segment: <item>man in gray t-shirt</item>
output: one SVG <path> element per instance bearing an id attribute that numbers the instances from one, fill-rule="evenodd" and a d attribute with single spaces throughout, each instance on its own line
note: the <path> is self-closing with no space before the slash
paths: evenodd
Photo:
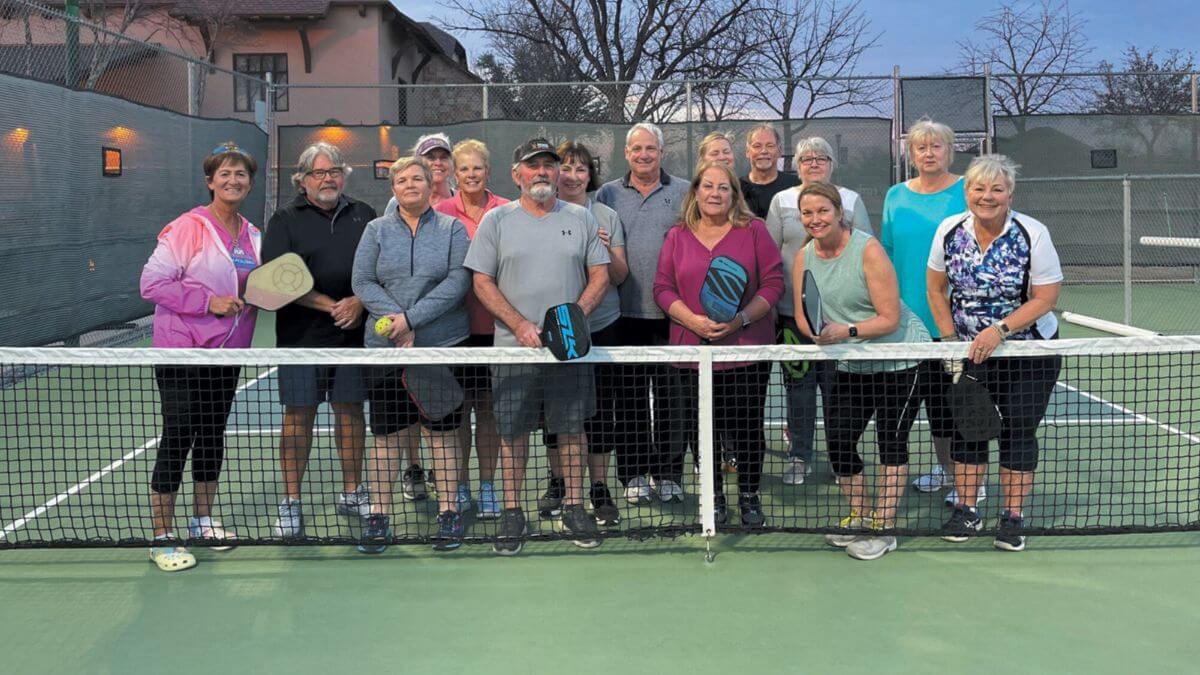
<path id="1" fill-rule="evenodd" d="M 588 209 L 556 199 L 560 159 L 548 141 L 538 138 L 522 144 L 514 153 L 513 180 L 522 189 L 520 199 L 486 213 L 472 241 L 464 265 L 474 271 L 474 289 L 479 300 L 496 318 L 495 346 L 542 348 L 539 325 L 548 307 L 574 301 L 589 315 L 596 309 L 607 290 L 609 254 L 600 239 L 598 222 Z M 557 364 L 545 366 L 501 365 L 492 367 L 494 408 L 501 439 L 501 490 L 504 504 L 495 552 L 505 556 L 519 553 L 526 528 L 520 491 L 524 484 L 529 435 L 538 425 L 540 415 L 544 410 L 547 431 L 558 434 L 566 485 L 562 523 L 565 531 L 578 535 L 577 544 L 584 547 L 598 546 L 596 522 L 583 507 L 583 469 L 587 443 L 582 422 L 594 412 L 594 386 L 590 365 Z"/>

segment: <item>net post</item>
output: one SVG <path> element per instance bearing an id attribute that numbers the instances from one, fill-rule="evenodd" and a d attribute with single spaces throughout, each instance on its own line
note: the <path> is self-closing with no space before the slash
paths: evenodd
<path id="1" fill-rule="evenodd" d="M 701 348 L 698 363 L 698 450 L 700 469 L 700 517 L 702 532 L 706 542 L 706 561 L 712 562 L 711 540 L 716 534 L 715 509 L 715 488 L 713 450 L 713 365 L 711 348 Z"/>
<path id="2" fill-rule="evenodd" d="M 1123 197 L 1123 324 L 1132 325 L 1132 225 L 1131 181 L 1128 175 L 1122 178 Z"/>

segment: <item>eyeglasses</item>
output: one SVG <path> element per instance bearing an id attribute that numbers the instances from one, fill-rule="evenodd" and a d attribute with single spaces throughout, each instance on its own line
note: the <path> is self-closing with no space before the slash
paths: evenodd
<path id="1" fill-rule="evenodd" d="M 214 156 L 229 153 L 234 153 L 249 157 L 250 157 L 250 154 L 233 143 L 227 143 L 216 146 L 210 153 L 210 156 Z"/>
<path id="2" fill-rule="evenodd" d="M 343 168 L 332 168 L 330 169 L 321 169 L 308 171 L 306 175 L 310 176 L 319 180 L 325 180 L 327 177 L 337 179 L 343 177 L 344 173 L 345 173 Z"/>
<path id="3" fill-rule="evenodd" d="M 812 166 L 816 166 L 829 164 L 831 162 L 831 158 L 827 156 L 814 156 L 810 157 L 802 157 L 799 161 L 801 165 Z"/>

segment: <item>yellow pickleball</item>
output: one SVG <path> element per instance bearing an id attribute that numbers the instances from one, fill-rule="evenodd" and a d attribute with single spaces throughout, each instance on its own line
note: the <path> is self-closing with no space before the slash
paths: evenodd
<path id="1" fill-rule="evenodd" d="M 391 332 L 393 321 L 389 316 L 384 316 L 377 320 L 375 324 L 375 331 L 377 335 L 386 337 Z"/>

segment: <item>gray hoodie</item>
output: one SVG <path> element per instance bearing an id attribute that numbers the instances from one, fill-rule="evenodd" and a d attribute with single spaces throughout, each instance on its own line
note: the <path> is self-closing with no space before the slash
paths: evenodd
<path id="1" fill-rule="evenodd" d="M 404 313 L 416 337 L 414 346 L 423 347 L 453 346 L 469 336 L 468 316 L 464 301 L 471 282 L 470 272 L 463 265 L 469 244 L 465 226 L 455 218 L 430 209 L 421 216 L 415 236 L 396 212 L 368 222 L 357 249 L 352 272 L 352 288 L 368 311 L 365 343 L 366 347 L 391 347 L 392 343 L 374 332 L 374 322 L 383 315 Z"/>

